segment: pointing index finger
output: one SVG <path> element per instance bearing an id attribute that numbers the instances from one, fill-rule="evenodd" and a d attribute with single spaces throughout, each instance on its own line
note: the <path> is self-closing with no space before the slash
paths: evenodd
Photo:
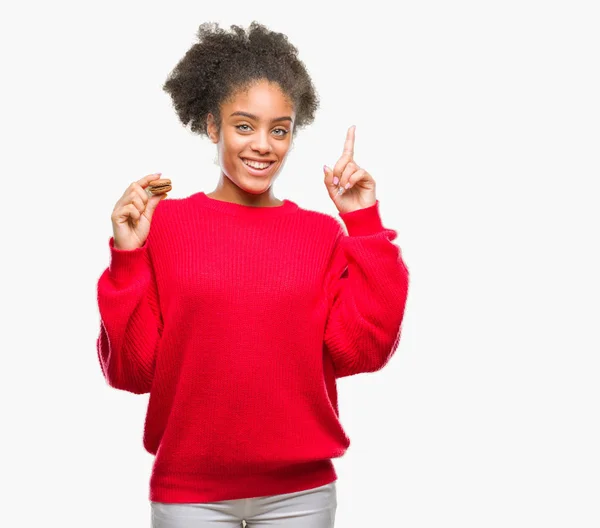
<path id="1" fill-rule="evenodd" d="M 355 132 L 356 125 L 352 125 L 348 130 L 347 136 L 345 142 L 343 154 L 353 158 L 354 154 Z"/>

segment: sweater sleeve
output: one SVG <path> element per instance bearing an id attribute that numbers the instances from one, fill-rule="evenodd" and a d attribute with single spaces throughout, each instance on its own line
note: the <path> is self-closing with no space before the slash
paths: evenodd
<path id="1" fill-rule="evenodd" d="M 97 341 L 97 354 L 103 374 L 110 387 L 138 394 L 149 393 L 152 383 L 156 350 L 162 334 L 163 325 L 158 298 L 156 280 L 152 266 L 148 241 L 141 247 L 133 250 L 120 250 L 114 247 L 114 237 L 110 237 L 109 244 L 111 260 L 108 268 L 104 270 L 97 283 L 97 297 L 100 316 L 100 331 Z"/>
<path id="2" fill-rule="evenodd" d="M 397 232 L 382 226 L 378 200 L 373 206 L 340 215 L 349 233 L 344 233 L 341 225 L 334 245 L 325 280 L 329 310 L 325 330 L 324 345 L 332 360 L 336 379 L 364 372 L 374 372 L 385 366 L 398 347 L 408 291 L 409 272 L 402 258 L 400 248 L 391 241 L 397 239 Z"/>

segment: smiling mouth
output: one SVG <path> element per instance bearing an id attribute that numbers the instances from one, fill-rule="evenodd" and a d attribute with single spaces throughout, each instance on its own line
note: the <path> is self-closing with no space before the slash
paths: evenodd
<path id="1" fill-rule="evenodd" d="M 268 169 L 274 162 L 273 161 L 263 162 L 259 162 L 248 160 L 242 157 L 242 161 L 246 166 L 259 171 Z"/>

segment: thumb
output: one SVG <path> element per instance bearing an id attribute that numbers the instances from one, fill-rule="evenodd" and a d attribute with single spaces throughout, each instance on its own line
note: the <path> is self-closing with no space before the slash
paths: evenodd
<path id="1" fill-rule="evenodd" d="M 164 194 L 154 195 L 150 197 L 146 206 L 146 211 L 149 222 L 151 220 L 155 210 L 161 200 L 167 196 L 167 193 L 162 193 Z"/>
<path id="2" fill-rule="evenodd" d="M 328 189 L 328 190 L 332 190 L 336 188 L 338 186 L 337 185 L 333 183 L 333 171 L 331 168 L 324 164 L 323 168 L 325 177 L 325 183 Z"/>
<path id="3" fill-rule="evenodd" d="M 323 168 L 325 176 L 325 182 L 326 188 L 331 199 L 335 202 L 337 201 L 339 185 L 338 186 L 339 182 L 334 183 L 334 178 L 333 169 L 324 164 Z"/>

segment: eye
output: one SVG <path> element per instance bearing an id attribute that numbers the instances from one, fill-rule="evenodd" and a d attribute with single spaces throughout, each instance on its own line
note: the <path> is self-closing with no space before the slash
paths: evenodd
<path id="1" fill-rule="evenodd" d="M 273 132 L 278 132 L 280 133 L 274 135 L 281 137 L 285 137 L 289 132 L 288 130 L 282 128 L 278 128 L 273 130 Z M 251 130 L 250 126 L 246 124 L 239 124 L 241 125 L 236 125 L 235 128 L 243 132 L 245 132 Z M 243 129 L 242 127 L 248 127 Z"/>

